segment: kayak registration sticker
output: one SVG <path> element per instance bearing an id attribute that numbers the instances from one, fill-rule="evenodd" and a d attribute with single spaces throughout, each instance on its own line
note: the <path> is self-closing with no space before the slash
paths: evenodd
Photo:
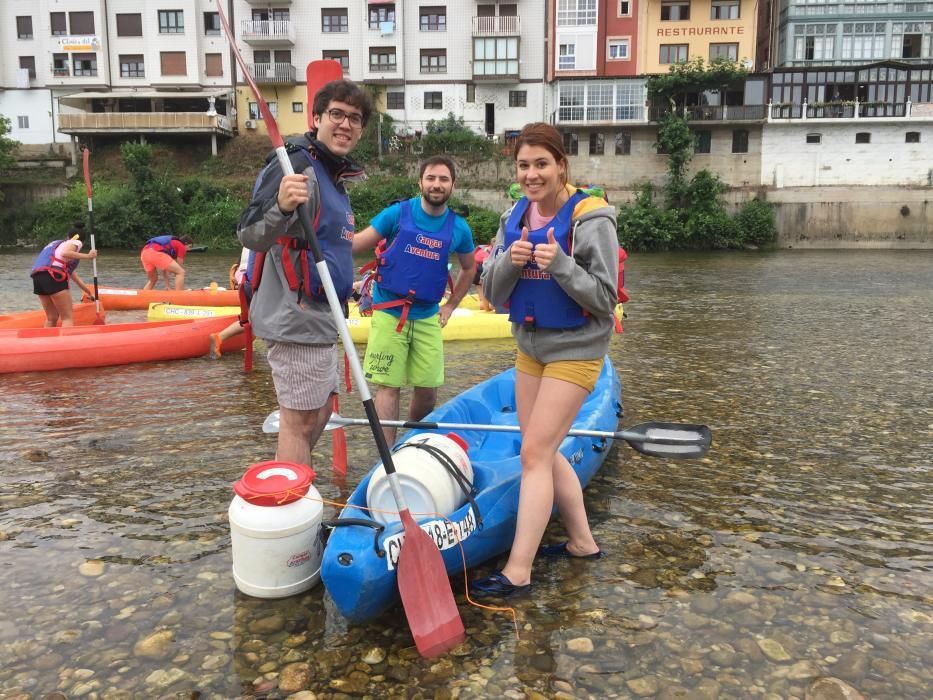
<path id="1" fill-rule="evenodd" d="M 133 289 L 107 288 L 105 287 L 100 287 L 99 290 L 100 293 L 105 293 L 110 295 L 123 296 L 137 296 L 137 290 Z"/>
<path id="2" fill-rule="evenodd" d="M 462 542 L 469 538 L 476 530 L 476 520 L 473 511 L 469 510 L 463 520 L 457 523 L 444 520 L 433 520 L 420 524 L 420 528 L 427 534 L 441 551 L 457 546 L 458 541 Z M 405 536 L 404 531 L 386 538 L 383 542 L 383 546 L 387 553 L 386 561 L 388 570 L 394 570 L 397 564 L 399 555 Z"/>

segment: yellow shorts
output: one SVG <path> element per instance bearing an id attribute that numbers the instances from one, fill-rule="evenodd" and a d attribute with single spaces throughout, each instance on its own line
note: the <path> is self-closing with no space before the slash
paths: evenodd
<path id="1" fill-rule="evenodd" d="M 573 360 L 557 361 L 545 364 L 541 363 L 519 350 L 515 366 L 517 370 L 536 377 L 550 377 L 577 385 L 592 393 L 603 367 L 604 359 L 602 358 L 591 360 Z"/>

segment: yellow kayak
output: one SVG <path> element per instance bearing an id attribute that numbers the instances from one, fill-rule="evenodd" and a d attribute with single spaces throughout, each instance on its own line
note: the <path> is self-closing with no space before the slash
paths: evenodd
<path id="1" fill-rule="evenodd" d="M 448 324 L 442 331 L 442 339 L 447 340 L 479 340 L 511 337 L 511 326 L 506 315 L 480 311 L 474 308 L 460 306 L 455 310 Z M 151 321 L 203 318 L 226 315 L 237 315 L 240 307 L 185 306 L 162 303 L 151 303 L 149 307 L 147 318 Z M 356 304 L 351 304 L 348 324 L 353 342 L 367 343 L 370 327 L 370 317 L 360 317 Z M 471 305 L 469 296 L 464 301 Z"/>

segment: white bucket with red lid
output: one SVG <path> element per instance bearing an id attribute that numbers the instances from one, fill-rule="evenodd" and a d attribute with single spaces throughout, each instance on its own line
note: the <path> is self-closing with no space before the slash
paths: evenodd
<path id="1" fill-rule="evenodd" d="M 458 435 L 451 433 L 444 435 L 432 433 L 419 433 L 408 438 L 393 452 L 393 463 L 398 474 L 400 486 L 410 511 L 417 518 L 426 513 L 438 513 L 446 516 L 451 514 L 466 502 L 466 495 L 458 482 L 443 463 L 446 459 L 451 467 L 458 470 L 468 484 L 472 485 L 473 471 L 467 451 L 467 443 Z M 372 518 L 383 524 L 399 521 L 398 509 L 384 467 L 381 463 L 374 471 L 367 487 L 367 504 Z"/>
<path id="2" fill-rule="evenodd" d="M 238 589 L 245 594 L 261 598 L 281 598 L 302 592 L 314 586 L 319 581 L 323 547 L 319 536 L 323 512 L 319 493 L 312 484 L 315 474 L 309 466 L 287 462 L 268 461 L 252 465 L 233 487 L 236 494 L 228 509 L 231 536 L 233 576 Z"/>

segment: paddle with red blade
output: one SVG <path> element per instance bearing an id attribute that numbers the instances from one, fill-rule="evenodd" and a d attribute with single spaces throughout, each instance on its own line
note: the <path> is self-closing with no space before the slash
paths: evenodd
<path id="1" fill-rule="evenodd" d="M 92 188 L 89 167 L 89 150 L 84 147 L 83 154 L 83 171 L 86 188 L 88 216 L 90 236 L 90 247 L 92 251 L 96 250 L 93 220 Z M 97 266 L 96 258 L 92 258 L 92 263 L 94 294 L 96 315 L 93 325 L 103 325 L 105 322 L 101 312 L 101 308 L 99 298 L 99 292 Z"/>
<path id="2" fill-rule="evenodd" d="M 337 61 L 332 59 L 320 59 L 308 63 L 306 70 L 307 94 L 307 109 L 309 129 L 314 129 L 313 118 L 313 101 L 318 90 L 326 83 L 344 78 L 341 64 Z"/>
<path id="3" fill-rule="evenodd" d="M 307 207 L 298 206 L 297 213 L 325 291 L 326 297 L 361 396 L 364 408 L 398 508 L 405 535 L 397 566 L 399 590 L 406 616 L 418 650 L 422 656 L 429 657 L 445 653 L 465 638 L 464 626 L 459 614 L 441 554 L 433 540 L 415 522 L 406 503 L 388 445 L 381 429 L 372 396 L 364 379 L 361 364 L 353 343 Z M 220 22 L 239 66 L 254 95 L 283 173 L 291 175 L 294 171 L 275 120 L 254 81 L 237 47 L 225 15 L 222 0 L 218 0 L 217 6 Z"/>

